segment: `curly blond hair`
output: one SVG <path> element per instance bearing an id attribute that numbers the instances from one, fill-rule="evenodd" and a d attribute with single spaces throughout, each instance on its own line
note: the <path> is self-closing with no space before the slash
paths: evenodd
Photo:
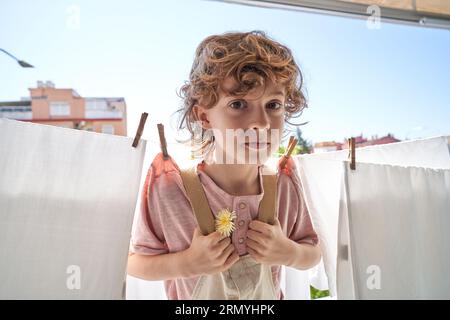
<path id="1" fill-rule="evenodd" d="M 300 116 L 302 111 L 307 105 L 303 85 L 303 77 L 300 69 L 294 60 L 291 50 L 287 47 L 270 38 L 262 31 L 253 31 L 249 32 L 231 32 L 220 35 L 213 35 L 206 38 L 200 43 L 196 50 L 195 57 L 189 76 L 189 80 L 181 87 L 179 95 L 182 99 L 182 108 L 177 111 L 181 114 L 178 129 L 188 129 L 191 135 L 190 141 L 194 140 L 194 124 L 197 120 L 192 108 L 197 104 L 207 108 L 211 108 L 218 103 L 219 97 L 218 91 L 224 79 L 231 76 L 238 84 L 237 88 L 229 93 L 238 96 L 244 96 L 249 91 L 258 86 L 264 86 L 267 79 L 275 83 L 284 85 L 286 90 L 285 109 L 285 121 L 290 125 L 289 119 Z M 214 136 L 204 139 L 204 133 L 206 129 L 202 128 L 201 139 L 196 142 L 200 145 L 198 157 L 203 157 L 206 149 L 214 146 Z"/>

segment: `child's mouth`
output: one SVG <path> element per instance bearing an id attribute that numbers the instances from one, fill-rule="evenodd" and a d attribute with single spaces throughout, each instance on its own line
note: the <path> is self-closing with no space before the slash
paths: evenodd
<path id="1" fill-rule="evenodd" d="M 264 149 L 269 147 L 270 145 L 270 143 L 264 142 L 254 142 L 250 143 L 245 143 L 245 145 L 247 148 L 256 149 Z"/>

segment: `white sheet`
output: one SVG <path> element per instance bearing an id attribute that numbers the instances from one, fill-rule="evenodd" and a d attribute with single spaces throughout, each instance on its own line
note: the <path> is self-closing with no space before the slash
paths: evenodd
<path id="1" fill-rule="evenodd" d="M 89 132 L 4 119 L 0 120 L 0 299 L 50 299 L 119 299 L 123 297 L 128 249 L 133 216 L 136 205 L 146 144 L 146 140 L 141 140 L 137 148 L 132 147 L 132 138 Z"/>
<path id="2" fill-rule="evenodd" d="M 337 235 L 342 174 L 343 174 L 341 161 L 348 159 L 348 151 L 342 151 L 294 156 L 302 181 L 305 193 L 307 204 L 311 214 L 314 226 L 319 236 L 323 252 L 323 259 L 325 274 L 318 271 L 322 266 L 316 267 L 316 278 L 315 283 L 323 283 L 326 276 L 331 295 L 336 296 Z M 432 168 L 450 169 L 449 137 L 444 136 L 425 139 L 415 140 L 356 149 L 356 171 L 360 163 L 366 163 L 391 164 Z M 294 271 L 287 280 L 303 285 L 303 276 L 296 277 Z"/>
<path id="3" fill-rule="evenodd" d="M 360 163 L 355 171 L 350 169 L 344 163 L 343 189 L 340 214 L 348 225 L 340 225 L 339 249 L 350 244 L 349 261 L 339 254 L 338 261 L 338 269 L 343 272 L 338 279 L 346 280 L 345 286 L 338 286 L 338 299 L 450 299 L 450 278 L 447 273 L 450 268 L 450 170 L 445 170 Z M 351 264 L 341 268 L 342 264 Z"/>

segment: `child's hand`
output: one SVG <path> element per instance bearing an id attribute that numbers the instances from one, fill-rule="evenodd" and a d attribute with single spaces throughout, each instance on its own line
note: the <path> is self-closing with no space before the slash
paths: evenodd
<path id="1" fill-rule="evenodd" d="M 257 220 L 250 221 L 249 228 L 247 232 L 247 241 L 246 243 L 248 252 L 257 262 L 272 265 L 286 265 L 286 262 L 289 258 L 288 248 L 290 239 L 285 236 L 282 230 L 278 219 L 275 218 L 274 226 Z"/>
<path id="2" fill-rule="evenodd" d="M 232 243 L 230 238 L 222 235 L 217 231 L 213 232 L 206 236 L 202 235 L 197 227 L 194 231 L 193 239 L 188 251 L 187 258 L 188 256 L 190 266 L 193 273 L 197 275 L 213 274 L 226 270 L 234 264 L 240 258 Z"/>

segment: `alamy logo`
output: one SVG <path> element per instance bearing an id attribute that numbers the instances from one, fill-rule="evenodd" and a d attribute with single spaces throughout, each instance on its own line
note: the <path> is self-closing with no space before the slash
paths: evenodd
<path id="1" fill-rule="evenodd" d="M 377 290 L 381 289 L 381 270 L 379 266 L 375 265 L 371 265 L 367 267 L 366 272 L 369 275 L 366 281 L 367 288 L 370 290 Z"/>
<path id="2" fill-rule="evenodd" d="M 66 287 L 70 290 L 77 290 L 81 289 L 81 269 L 79 266 L 75 265 L 69 265 L 66 270 L 66 273 L 70 275 L 66 278 Z"/>
<path id="3" fill-rule="evenodd" d="M 371 29 L 380 29 L 381 27 L 381 9 L 379 6 L 375 5 L 371 5 L 367 8 L 366 13 L 371 15 L 367 18 L 367 19 L 366 23 L 368 28 Z"/>

